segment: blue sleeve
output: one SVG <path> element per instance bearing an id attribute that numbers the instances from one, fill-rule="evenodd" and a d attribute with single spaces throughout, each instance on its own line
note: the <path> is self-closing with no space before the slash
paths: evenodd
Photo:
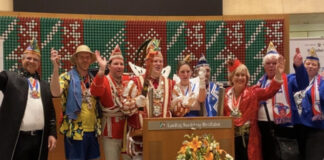
<path id="1" fill-rule="evenodd" d="M 304 125 L 309 126 L 311 127 L 312 125 L 312 120 L 311 120 L 313 115 L 312 110 L 312 104 L 310 91 L 312 90 L 308 90 L 305 94 L 305 96 L 302 101 L 302 107 L 301 120 Z"/>
<path id="2" fill-rule="evenodd" d="M 317 121 L 313 121 L 312 119 L 314 115 L 313 113 L 312 106 L 313 104 L 311 94 L 311 89 L 309 89 L 306 93 L 304 98 L 302 101 L 302 109 L 301 120 L 304 125 L 311 127 L 317 128 L 324 129 L 324 122 L 323 120 Z M 323 111 L 324 105 L 324 82 L 322 79 L 319 87 L 320 101 L 322 111 Z"/>
<path id="3" fill-rule="evenodd" d="M 291 88 L 293 93 L 297 92 L 298 91 L 306 89 L 306 88 L 309 84 L 308 74 L 303 64 L 297 68 L 294 64 L 295 74 L 289 74 L 288 77 L 288 84 Z"/>

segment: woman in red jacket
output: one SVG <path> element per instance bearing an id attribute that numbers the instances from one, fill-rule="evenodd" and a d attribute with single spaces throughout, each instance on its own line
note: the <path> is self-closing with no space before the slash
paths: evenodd
<path id="1" fill-rule="evenodd" d="M 269 87 L 264 89 L 256 86 L 250 86 L 252 87 L 247 86 L 250 76 L 249 72 L 246 66 L 237 59 L 228 61 L 228 76 L 229 82 L 231 86 L 226 91 L 224 102 L 224 116 L 230 116 L 234 118 L 235 134 L 235 159 L 240 160 L 258 160 L 262 159 L 261 152 L 261 148 L 260 135 L 257 123 L 258 105 L 259 101 L 267 99 L 271 97 L 279 90 L 282 83 L 281 75 L 284 70 L 284 62 L 283 57 L 279 57 L 276 69 L 276 74 Z"/>

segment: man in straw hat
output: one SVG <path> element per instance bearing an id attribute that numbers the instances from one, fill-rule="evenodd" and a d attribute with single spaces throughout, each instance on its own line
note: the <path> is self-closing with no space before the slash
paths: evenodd
<path id="1" fill-rule="evenodd" d="M 123 91 L 126 86 L 130 76 L 123 75 L 124 69 L 124 59 L 121 52 L 119 45 L 116 45 L 109 58 L 108 61 L 104 58 L 101 58 L 99 51 L 95 53 L 100 68 L 91 85 L 91 91 L 92 95 L 99 97 L 100 101 L 102 105 L 103 117 L 102 119 L 103 123 L 103 143 L 105 154 L 106 160 L 119 160 L 123 143 L 124 130 L 126 129 L 126 122 L 128 115 L 130 116 L 134 114 L 136 110 L 135 106 L 135 102 L 125 104 L 122 97 Z M 105 77 L 104 73 L 108 63 L 109 74 Z M 129 158 L 126 154 L 122 154 L 124 160 L 125 159 Z M 123 106 L 127 105 L 127 107 Z"/>
<path id="2" fill-rule="evenodd" d="M 296 74 L 282 74 L 283 83 L 280 90 L 276 93 L 274 97 L 260 103 L 260 106 L 258 116 L 258 122 L 260 130 L 262 143 L 262 154 L 264 160 L 276 160 L 281 158 L 280 155 L 276 154 L 279 149 L 280 153 L 282 150 L 275 145 L 275 142 L 272 134 L 271 133 L 272 127 L 277 137 L 284 137 L 289 139 L 292 141 L 296 141 L 297 137 L 295 125 L 300 123 L 300 120 L 293 96 L 295 92 L 306 88 L 308 84 L 308 76 L 305 67 L 304 68 L 302 57 L 299 51 L 297 50 L 294 56 L 293 61 L 293 66 L 295 70 Z M 275 74 L 275 67 L 277 63 L 277 60 L 280 56 L 272 42 L 270 42 L 267 50 L 267 54 L 264 56 L 262 64 L 264 65 L 265 75 L 258 81 L 258 85 L 262 88 L 268 87 Z M 298 157 L 299 152 L 297 144 L 292 148 L 291 153 L 294 158 Z M 285 115 L 279 112 L 283 106 L 286 110 Z"/>
<path id="3" fill-rule="evenodd" d="M 311 48 L 308 53 L 308 55 L 304 61 L 305 67 L 307 71 L 309 79 L 309 86 L 304 90 L 295 94 L 295 100 L 297 105 L 301 111 L 301 121 L 304 126 L 298 133 L 300 133 L 299 142 L 302 146 L 301 149 L 305 151 L 303 157 L 305 159 L 313 160 L 320 159 L 324 159 L 324 150 L 322 146 L 324 142 L 323 135 L 324 137 L 324 116 L 323 111 L 324 107 L 323 106 L 324 84 L 323 79 L 319 74 L 320 62 L 318 57 L 314 48 Z"/>
<path id="4" fill-rule="evenodd" d="M 99 159 L 100 155 L 99 150 L 99 146 L 97 138 L 101 133 L 101 125 L 96 98 L 90 94 L 90 85 L 93 79 L 93 77 L 88 70 L 90 65 L 96 60 L 95 54 L 91 51 L 89 47 L 85 45 L 81 45 L 77 47 L 76 51 L 72 56 L 70 60 L 74 67 L 68 72 L 63 73 L 59 77 L 59 64 L 60 56 L 56 50 L 52 49 L 51 52 L 51 59 L 53 66 L 53 74 L 51 82 L 51 91 L 53 96 L 57 97 L 61 96 L 63 116 L 63 120 L 59 131 L 64 135 L 65 153 L 66 159 Z"/>
<path id="5" fill-rule="evenodd" d="M 50 89 L 48 82 L 41 80 L 37 72 L 40 65 L 41 58 L 41 54 L 37 44 L 37 41 L 34 39 L 22 55 L 22 67 L 17 73 L 8 71 L 2 71 L 0 74 L 0 90 L 4 93 L 4 98 L 0 108 L 0 126 L 2 130 L 0 133 L 0 159 L 10 160 L 8 159 L 18 160 L 22 159 L 35 160 L 46 160 L 48 155 L 48 150 L 52 150 L 56 145 L 56 126 L 55 111 L 53 105 Z"/>

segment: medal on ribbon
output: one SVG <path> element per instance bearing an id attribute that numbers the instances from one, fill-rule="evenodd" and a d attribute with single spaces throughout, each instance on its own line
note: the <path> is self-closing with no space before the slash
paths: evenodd
<path id="1" fill-rule="evenodd" d="M 239 118 L 243 115 L 242 114 L 239 110 L 232 110 L 231 112 L 231 116 L 235 118 Z"/>
<path id="2" fill-rule="evenodd" d="M 32 98 L 36 99 L 40 98 L 40 94 L 38 90 L 38 86 L 39 84 L 37 80 L 38 79 L 30 78 L 28 80 L 29 87 L 31 91 L 30 92 Z"/>

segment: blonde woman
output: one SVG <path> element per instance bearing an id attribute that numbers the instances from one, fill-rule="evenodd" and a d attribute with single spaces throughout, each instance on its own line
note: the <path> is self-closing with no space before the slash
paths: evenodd
<path id="1" fill-rule="evenodd" d="M 265 100 L 271 97 L 279 90 L 282 83 L 281 75 L 284 71 L 283 66 L 283 58 L 281 57 L 276 68 L 276 74 L 269 87 L 265 88 L 264 89 L 256 86 L 249 87 L 248 83 L 250 76 L 249 72 L 247 67 L 238 60 L 232 60 L 228 61 L 228 77 L 231 87 L 227 88 L 225 97 L 224 102 L 224 116 L 230 116 L 234 118 L 235 134 L 235 158 L 239 160 L 258 160 L 262 159 L 261 154 L 261 150 L 260 135 L 257 123 L 258 108 L 259 108 L 258 104 L 261 100 Z"/>

